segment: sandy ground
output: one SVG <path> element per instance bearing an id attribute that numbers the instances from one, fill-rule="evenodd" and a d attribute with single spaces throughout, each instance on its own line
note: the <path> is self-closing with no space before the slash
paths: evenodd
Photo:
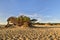
<path id="1" fill-rule="evenodd" d="M 0 40 L 60 40 L 60 28 L 56 27 L 58 28 L 48 28 L 44 27 L 43 29 L 43 27 L 37 28 L 32 28 L 26 27 L 28 28 L 15 27 L 17 28 L 8 28 L 0 29 Z"/>

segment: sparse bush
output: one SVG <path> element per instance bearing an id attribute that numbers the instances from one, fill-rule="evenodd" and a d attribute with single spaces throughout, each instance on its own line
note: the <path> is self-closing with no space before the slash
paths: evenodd
<path id="1" fill-rule="evenodd" d="M 18 18 L 14 17 L 9 17 L 7 20 L 8 24 L 7 25 L 8 27 L 12 26 L 10 24 L 14 25 L 23 26 L 24 25 L 29 27 L 30 25 L 31 27 L 32 22 L 35 21 L 36 21 L 36 19 L 32 19 L 32 21 L 29 17 L 22 15 L 20 16 L 16 17 Z"/>

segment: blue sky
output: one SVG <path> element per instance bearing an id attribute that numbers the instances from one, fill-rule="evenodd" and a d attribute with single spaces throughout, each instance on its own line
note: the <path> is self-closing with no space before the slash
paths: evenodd
<path id="1" fill-rule="evenodd" d="M 60 22 L 60 0 L 0 0 L 0 23 L 6 23 L 7 18 L 11 16 L 18 16 L 22 14 L 25 15 L 29 16 L 29 17 L 38 19 L 40 22 Z"/>

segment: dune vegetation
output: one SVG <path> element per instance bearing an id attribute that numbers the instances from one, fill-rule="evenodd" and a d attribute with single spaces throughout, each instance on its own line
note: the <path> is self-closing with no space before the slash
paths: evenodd
<path id="1" fill-rule="evenodd" d="M 60 28 L 59 27 L 55 28 L 54 26 L 54 28 L 50 27 L 52 28 L 48 27 L 37 27 L 33 26 L 37 20 L 35 19 L 30 19 L 29 17 L 22 15 L 18 17 L 9 17 L 7 20 L 8 23 L 6 23 L 8 24 L 3 27 L 0 27 L 0 40 L 60 40 Z"/>
<path id="2" fill-rule="evenodd" d="M 11 25 L 17 26 L 21 27 L 21 26 L 25 27 L 29 27 L 33 25 L 32 24 L 36 21 L 38 21 L 36 19 L 32 19 L 26 16 L 22 15 L 21 16 L 15 17 L 9 17 L 7 20 L 8 23 L 7 23 L 6 27 L 9 27 Z"/>

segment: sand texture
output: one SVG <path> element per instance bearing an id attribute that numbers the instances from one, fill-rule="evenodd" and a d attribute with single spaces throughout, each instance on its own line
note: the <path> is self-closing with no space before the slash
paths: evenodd
<path id="1" fill-rule="evenodd" d="M 19 28 L 8 28 L 0 29 L 0 40 L 60 40 L 60 28 L 28 28 L 30 27 L 26 28 L 22 28 L 18 27 Z"/>

